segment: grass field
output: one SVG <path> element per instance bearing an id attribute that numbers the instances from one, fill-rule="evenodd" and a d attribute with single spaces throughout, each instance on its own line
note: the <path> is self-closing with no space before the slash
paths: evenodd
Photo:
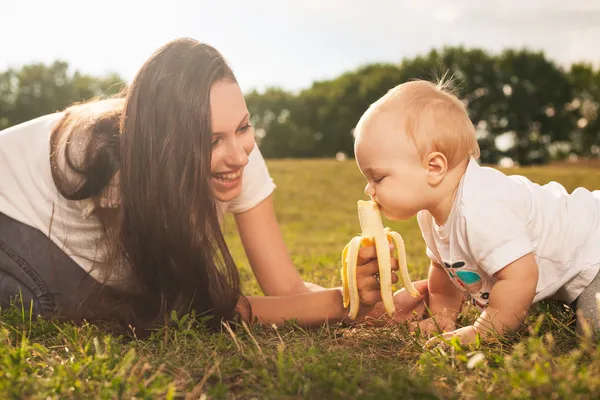
<path id="1" fill-rule="evenodd" d="M 405 325 L 382 327 L 346 327 L 330 325 L 308 331 L 291 323 L 281 328 L 255 326 L 246 331 L 242 326 L 234 333 L 210 334 L 186 318 L 178 321 L 178 328 L 158 330 L 150 339 L 138 340 L 111 336 L 98 327 L 88 326 L 79 327 L 30 319 L 26 312 L 10 310 L 0 315 L 0 398 L 258 398 L 309 398 L 313 399 L 332 398 L 498 398 L 591 399 L 600 397 L 600 347 L 584 338 L 576 338 L 572 329 L 572 313 L 559 304 L 548 302 L 536 306 L 524 331 L 499 343 L 462 348 L 456 344 L 447 350 L 423 350 L 424 339 L 409 333 Z M 328 160 L 275 160 L 268 163 L 278 188 L 275 197 L 278 218 L 294 261 L 305 279 L 326 286 L 339 285 L 339 261 L 342 248 L 359 230 L 355 201 L 363 197 L 364 182 L 353 161 L 339 162 Z M 600 169 L 546 167 L 511 171 L 526 175 L 541 184 L 554 179 L 570 190 L 582 185 L 592 189 L 600 188 Z M 425 278 L 428 263 L 416 220 L 388 224 L 403 235 L 406 243 L 409 266 L 413 279 Z M 245 294 L 260 294 L 229 217 L 225 225 L 228 242 L 241 269 Z M 470 323 L 477 313 L 467 307 L 459 318 L 461 323 Z"/>

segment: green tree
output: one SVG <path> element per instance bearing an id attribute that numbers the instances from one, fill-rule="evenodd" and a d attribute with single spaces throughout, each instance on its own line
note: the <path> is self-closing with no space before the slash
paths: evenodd
<path id="1" fill-rule="evenodd" d="M 490 130 L 496 134 L 511 132 L 514 138 L 514 145 L 506 152 L 512 159 L 523 165 L 544 163 L 549 160 L 548 146 L 551 142 L 568 140 L 573 128 L 573 117 L 567 106 L 573 100 L 573 90 L 567 74 L 551 62 L 547 60 L 542 52 L 533 52 L 526 50 L 507 50 L 498 57 L 497 65 L 498 71 L 497 90 L 503 91 L 504 97 L 490 106 L 490 117 L 487 122 Z"/>
<path id="2" fill-rule="evenodd" d="M 584 156 L 593 156 L 598 157 L 600 153 L 600 69 L 596 71 L 588 64 L 576 64 L 571 67 L 569 76 L 571 80 L 574 93 L 574 100 L 566 107 L 573 112 L 574 123 L 575 127 L 572 134 L 571 140 L 574 152 Z"/>
<path id="3" fill-rule="evenodd" d="M 309 129 L 302 121 L 302 104 L 296 96 L 281 89 L 275 88 L 269 88 L 263 93 L 253 91 L 246 95 L 246 101 L 252 117 L 252 122 L 255 128 L 257 140 L 262 152 L 265 157 L 313 157 L 319 140 L 319 135 Z"/>
<path id="4" fill-rule="evenodd" d="M 432 81 L 449 80 L 452 92 L 465 102 L 470 119 L 477 128 L 482 161 L 486 163 L 496 163 L 500 156 L 494 141 L 496 134 L 488 129 L 488 121 L 494 119 L 495 105 L 504 98 L 502 92 L 499 88 L 496 59 L 481 49 L 466 49 L 462 47 L 446 47 L 440 50 L 432 50 L 428 54 L 403 61 L 401 68 L 403 77 L 401 81 L 407 81 L 415 79 L 423 79 Z"/>
<path id="5" fill-rule="evenodd" d="M 11 125 L 10 115 L 12 115 L 14 108 L 17 82 L 16 73 L 13 69 L 9 69 L 3 72 L 0 72 L 0 130 L 4 129 Z"/>
<path id="6" fill-rule="evenodd" d="M 93 98 L 111 95 L 118 92 L 123 87 L 124 83 L 118 75 L 114 74 L 99 78 L 83 74 L 77 71 L 70 73 L 68 63 L 61 61 L 57 61 L 50 65 L 39 63 L 24 66 L 19 70 L 10 69 L 0 74 L 0 126 L 5 127 L 23 122 L 43 115 L 61 110 L 74 103 L 88 100 Z"/>
<path id="7" fill-rule="evenodd" d="M 444 77 L 453 81 L 455 94 L 465 101 L 469 115 L 477 129 L 483 162 L 495 163 L 503 156 L 508 156 L 523 165 L 547 162 L 551 158 L 547 145 L 570 140 L 580 154 L 588 155 L 600 151 L 600 137 L 597 117 L 599 100 L 599 73 L 587 66 L 575 66 L 567 73 L 545 58 L 544 53 L 525 50 L 509 50 L 493 56 L 480 49 L 466 49 L 462 47 L 447 47 L 405 60 L 398 64 L 370 64 L 345 73 L 334 79 L 315 82 L 308 88 L 295 95 L 274 88 L 262 94 L 254 92 L 247 97 L 258 111 L 257 122 L 265 135 L 261 140 L 261 147 L 270 156 L 307 156 L 330 157 L 341 151 L 353 155 L 353 130 L 360 117 L 371 104 L 394 86 L 416 78 L 434 80 Z M 514 138 L 514 145 L 506 151 L 500 151 L 496 146 L 497 137 L 505 134 Z"/>
<path id="8" fill-rule="evenodd" d="M 316 82 L 309 88 L 299 93 L 300 103 L 304 106 L 301 118 L 313 132 L 321 138 L 315 150 L 317 156 L 332 156 L 340 151 L 353 156 L 354 139 L 352 135 L 353 130 L 361 116 L 368 108 L 374 102 L 391 88 L 401 82 L 401 74 L 398 66 L 390 64 L 372 64 L 344 74 L 333 80 Z"/>

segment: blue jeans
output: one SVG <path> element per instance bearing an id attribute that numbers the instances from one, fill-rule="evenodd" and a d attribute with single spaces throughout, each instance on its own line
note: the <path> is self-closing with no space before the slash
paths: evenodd
<path id="1" fill-rule="evenodd" d="M 12 299 L 22 297 L 24 308 L 28 310 L 32 301 L 34 315 L 39 315 L 47 316 L 65 311 L 72 312 L 80 304 L 81 298 L 82 286 L 93 278 L 86 272 L 42 232 L 0 213 L 0 306 L 4 308 L 8 307 Z"/>

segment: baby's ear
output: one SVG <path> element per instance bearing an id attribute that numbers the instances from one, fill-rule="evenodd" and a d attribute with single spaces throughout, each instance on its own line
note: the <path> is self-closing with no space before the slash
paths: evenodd
<path id="1" fill-rule="evenodd" d="M 433 186 L 437 186 L 441 182 L 445 176 L 448 170 L 448 163 L 445 155 L 439 152 L 431 152 L 427 157 L 428 183 Z"/>

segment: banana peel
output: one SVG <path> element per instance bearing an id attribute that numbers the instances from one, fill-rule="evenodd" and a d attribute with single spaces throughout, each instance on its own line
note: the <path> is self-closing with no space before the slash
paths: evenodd
<path id="1" fill-rule="evenodd" d="M 377 203 L 373 201 L 358 200 L 357 204 L 359 220 L 362 234 L 351 239 L 342 252 L 342 262 L 341 275 L 343 290 L 343 304 L 345 308 L 350 307 L 349 318 L 354 320 L 358 314 L 360 303 L 357 281 L 357 263 L 359 248 L 375 244 L 379 269 L 379 279 L 382 298 L 385 311 L 390 316 L 394 315 L 395 309 L 393 298 L 391 259 L 389 248 L 389 243 L 393 243 L 395 247 L 399 264 L 399 280 L 411 296 L 416 297 L 420 295 L 411 282 L 407 267 L 405 246 L 401 235 L 389 228 L 384 228 L 379 207 Z"/>

